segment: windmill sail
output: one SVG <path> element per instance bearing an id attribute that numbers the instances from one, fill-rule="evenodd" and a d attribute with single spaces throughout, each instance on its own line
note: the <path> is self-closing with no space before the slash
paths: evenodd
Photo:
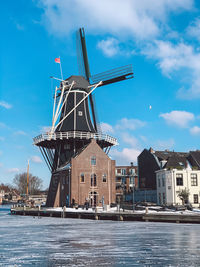
<path id="1" fill-rule="evenodd" d="M 90 77 L 92 84 L 98 83 L 99 81 L 103 81 L 103 83 L 101 86 L 116 82 L 128 79 L 133 78 L 133 69 L 131 64 L 121 67 L 117 68 L 104 72 L 94 75 Z"/>
<path id="2" fill-rule="evenodd" d="M 90 72 L 88 59 L 86 46 L 85 37 L 84 28 L 80 28 L 77 32 L 77 37 L 76 41 L 77 49 L 77 58 L 78 62 L 79 70 L 80 75 L 84 76 L 89 82 L 90 74 Z"/>
<path id="3" fill-rule="evenodd" d="M 76 46 L 77 48 L 77 58 L 78 62 L 79 74 L 85 77 L 85 78 L 89 83 L 90 77 L 90 72 L 88 59 L 86 46 L 85 37 L 84 28 L 80 28 L 77 32 Z M 95 131 L 97 132 L 98 131 L 97 126 L 97 116 L 94 103 L 93 96 L 91 93 L 89 96 L 89 99 L 92 113 L 92 117 Z"/>

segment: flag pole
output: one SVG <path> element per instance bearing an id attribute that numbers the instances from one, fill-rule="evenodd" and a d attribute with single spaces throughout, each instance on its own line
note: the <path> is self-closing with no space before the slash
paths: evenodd
<path id="1" fill-rule="evenodd" d="M 61 78 L 63 81 L 63 75 L 62 71 L 61 60 L 60 61 L 60 66 Z M 60 59 L 60 56 L 59 57 Z"/>

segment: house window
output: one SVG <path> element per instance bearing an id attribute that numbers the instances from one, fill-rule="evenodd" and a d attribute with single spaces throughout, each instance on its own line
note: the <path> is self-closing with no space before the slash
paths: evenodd
<path id="1" fill-rule="evenodd" d="M 166 202 L 165 193 L 163 193 L 163 204 L 167 203 Z"/>
<path id="2" fill-rule="evenodd" d="M 122 175 L 126 175 L 126 169 L 122 169 Z"/>
<path id="3" fill-rule="evenodd" d="M 162 179 L 162 185 L 164 188 L 165 185 L 165 181 L 163 177 Z"/>
<path id="4" fill-rule="evenodd" d="M 130 174 L 133 175 L 135 174 L 135 169 L 130 169 Z"/>
<path id="5" fill-rule="evenodd" d="M 126 184 L 126 178 L 124 176 L 121 180 L 123 184 Z"/>
<path id="6" fill-rule="evenodd" d="M 198 204 L 198 194 L 195 194 L 193 195 L 194 199 L 194 204 Z"/>
<path id="7" fill-rule="evenodd" d="M 91 186 L 95 186 L 93 187 L 97 186 L 97 181 L 96 174 L 91 174 Z"/>
<path id="8" fill-rule="evenodd" d="M 102 179 L 103 182 L 106 182 L 107 180 L 107 175 L 105 174 L 103 174 Z"/>
<path id="9" fill-rule="evenodd" d="M 176 175 L 176 185 L 179 186 L 183 186 L 183 174 L 179 173 L 177 174 Z"/>
<path id="10" fill-rule="evenodd" d="M 191 186 L 198 186 L 197 178 L 197 174 L 193 173 L 191 175 Z"/>
<path id="11" fill-rule="evenodd" d="M 83 183 L 85 182 L 84 175 L 84 173 L 81 173 L 80 178 L 80 182 Z"/>
<path id="12" fill-rule="evenodd" d="M 121 169 L 117 169 L 117 174 L 121 174 Z"/>
<path id="13" fill-rule="evenodd" d="M 142 177 L 141 180 L 141 187 L 143 187 L 144 188 L 146 184 L 146 178 Z"/>
<path id="14" fill-rule="evenodd" d="M 96 158 L 97 157 L 93 156 L 91 158 L 91 165 L 96 165 Z"/>
<path id="15" fill-rule="evenodd" d="M 132 185 L 133 183 L 134 185 L 134 177 L 130 177 L 130 182 L 128 183 Z"/>
<path id="16" fill-rule="evenodd" d="M 159 193 L 159 204 L 161 204 L 161 193 Z"/>
<path id="17" fill-rule="evenodd" d="M 158 187 L 160 187 L 160 179 L 158 179 Z"/>

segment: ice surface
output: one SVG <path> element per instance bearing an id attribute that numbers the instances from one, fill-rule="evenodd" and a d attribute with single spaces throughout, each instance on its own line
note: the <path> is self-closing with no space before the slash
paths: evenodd
<path id="1" fill-rule="evenodd" d="M 45 267 L 58 266 L 199 266 L 200 258 L 200 225 L 136 222 L 99 221 L 75 219 L 48 218 L 42 217 L 19 216 L 9 215 L 7 211 L 1 211 L 0 207 L 0 266 L 41 266 Z"/>

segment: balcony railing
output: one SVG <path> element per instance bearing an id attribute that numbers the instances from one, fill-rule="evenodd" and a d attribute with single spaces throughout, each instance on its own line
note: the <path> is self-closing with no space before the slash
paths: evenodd
<path id="1" fill-rule="evenodd" d="M 33 139 L 35 145 L 40 145 L 38 144 L 44 141 L 59 140 L 69 139 L 71 138 L 86 139 L 92 139 L 101 140 L 109 143 L 113 145 L 118 145 L 117 139 L 110 136 L 106 134 L 94 133 L 86 132 L 74 131 L 70 131 L 68 132 L 53 132 L 55 133 L 48 132 L 44 134 L 39 135 Z"/>

